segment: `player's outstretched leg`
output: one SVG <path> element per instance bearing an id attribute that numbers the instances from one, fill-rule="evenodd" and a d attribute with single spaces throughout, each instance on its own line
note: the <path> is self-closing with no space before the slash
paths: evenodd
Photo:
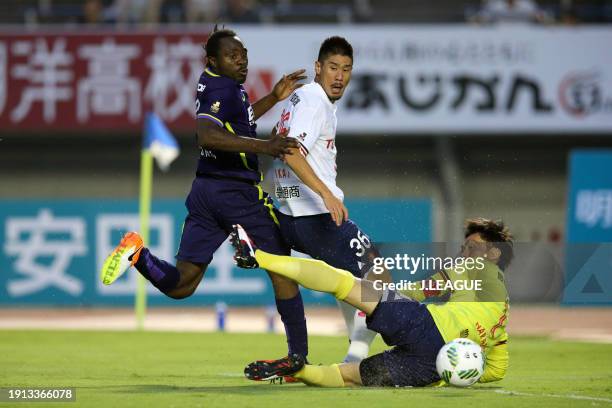
<path id="1" fill-rule="evenodd" d="M 239 267 L 252 267 L 256 265 L 269 271 L 286 277 L 309 289 L 332 294 L 338 299 L 350 304 L 369 315 L 373 312 L 382 296 L 383 292 L 374 288 L 373 283 L 367 280 L 362 280 L 353 276 L 350 272 L 333 267 L 321 261 L 294 257 L 269 254 L 257 248 L 240 225 L 234 225 L 231 235 L 231 243 L 236 248 L 235 259 Z"/>
<path id="2" fill-rule="evenodd" d="M 299 371 L 293 374 L 293 377 L 310 386 L 327 387 L 344 387 L 349 384 L 345 382 L 341 368 L 343 366 L 336 364 L 326 366 L 324 365 L 318 366 L 310 365 L 306 365 Z M 350 363 L 358 366 L 359 363 Z"/>
<path id="3" fill-rule="evenodd" d="M 309 289 L 333 294 L 338 300 L 344 300 L 358 280 L 350 272 L 335 268 L 321 261 L 269 254 L 256 248 L 244 230 L 240 225 L 234 225 L 231 242 L 236 249 L 235 258 L 238 266 L 251 268 L 258 266 L 269 271 L 286 277 Z"/>
<path id="4" fill-rule="evenodd" d="M 328 366 L 314 366 L 306 363 L 305 358 L 298 354 L 293 354 L 287 359 L 267 361 L 263 360 L 251 363 L 244 370 L 245 376 L 249 379 L 259 381 L 274 380 L 280 378 L 294 378 L 310 386 L 329 387 L 343 387 L 349 385 L 361 385 L 361 383 L 352 383 L 349 375 L 345 380 L 346 373 L 353 371 L 359 372 L 359 363 L 344 364 L 340 365 L 336 364 Z"/>
<path id="5" fill-rule="evenodd" d="M 352 371 L 359 373 L 359 363 L 324 365 L 316 366 L 307 364 L 301 355 L 294 354 L 290 356 L 288 361 L 279 366 L 278 361 L 260 361 L 249 364 L 244 371 L 245 375 L 248 379 L 261 381 L 266 380 L 274 380 L 280 378 L 294 378 L 310 386 L 327 387 L 343 387 L 351 385 L 361 385 L 361 382 L 351 382 L 351 376 L 346 375 Z"/>
<path id="6" fill-rule="evenodd" d="M 181 261 L 175 266 L 157 258 L 143 245 L 143 240 L 137 232 L 127 232 L 119 244 L 107 258 L 103 264 L 101 272 L 101 280 L 106 285 L 110 285 L 126 272 L 132 265 L 159 290 L 170 297 L 177 299 L 184 298 L 192 294 L 200 281 L 204 270 L 203 265 L 199 265 Z"/>
<path id="7" fill-rule="evenodd" d="M 371 343 L 372 343 L 377 333 L 372 331 L 367 328 L 366 317 L 365 313 L 346 302 L 339 302 L 339 307 L 347 324 L 347 331 L 348 329 L 350 343 L 345 357 L 342 362 L 357 362 L 362 360 L 368 356 Z"/>

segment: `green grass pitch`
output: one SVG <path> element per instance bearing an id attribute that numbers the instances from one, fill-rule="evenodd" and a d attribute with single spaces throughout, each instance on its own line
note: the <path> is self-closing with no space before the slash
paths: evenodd
<path id="1" fill-rule="evenodd" d="M 539 338 L 511 338 L 510 346 L 511 360 L 506 379 L 498 383 L 479 385 L 470 388 L 390 389 L 372 388 L 319 389 L 297 384 L 278 385 L 250 382 L 242 377 L 243 366 L 253 359 L 280 357 L 285 348 L 284 337 L 279 335 L 249 334 L 148 332 L 22 331 L 0 331 L 0 387 L 34 387 L 69 386 L 77 388 L 77 403 L 52 403 L 52 406 L 133 407 L 244 407 L 274 406 L 319 408 L 328 406 L 358 408 L 374 406 L 422 407 L 443 406 L 531 407 L 612 407 L 612 345 L 560 342 Z M 313 363 L 332 363 L 343 357 L 346 345 L 346 338 L 313 336 L 310 343 L 311 351 L 310 358 Z M 18 407 L 47 405 L 39 403 L 18 403 Z M 375 352 L 384 348 L 378 339 Z"/>

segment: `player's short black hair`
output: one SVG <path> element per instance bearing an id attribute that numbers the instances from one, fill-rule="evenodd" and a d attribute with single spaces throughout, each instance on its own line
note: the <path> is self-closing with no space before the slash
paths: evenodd
<path id="1" fill-rule="evenodd" d="M 351 45 L 345 38 L 337 36 L 326 38 L 321 45 L 318 56 L 318 61 L 322 63 L 328 56 L 333 55 L 338 55 L 347 56 L 353 59 L 353 49 Z"/>
<path id="2" fill-rule="evenodd" d="M 219 29 L 216 24 L 204 45 L 206 56 L 218 57 L 220 48 L 220 43 L 223 38 L 234 37 L 237 35 L 234 31 L 229 29 L 223 28 Z"/>
<path id="3" fill-rule="evenodd" d="M 466 220 L 465 238 L 475 233 L 478 233 L 482 239 L 492 244 L 501 251 L 498 265 L 501 270 L 505 270 L 512 260 L 514 256 L 513 245 L 513 237 L 508 229 L 501 220 L 495 221 L 484 218 L 474 218 Z"/>

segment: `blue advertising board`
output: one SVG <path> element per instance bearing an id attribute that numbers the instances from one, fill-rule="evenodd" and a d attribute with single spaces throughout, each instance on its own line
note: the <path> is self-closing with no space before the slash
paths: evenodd
<path id="1" fill-rule="evenodd" d="M 569 188 L 567 222 L 567 242 L 565 254 L 566 277 L 563 304 L 612 304 L 612 149 L 579 149 L 571 152 L 569 160 Z"/>
<path id="2" fill-rule="evenodd" d="M 0 201 L 0 305 L 105 306 L 130 306 L 133 302 L 137 272 L 133 270 L 123 276 L 110 286 L 103 286 L 97 274 L 105 258 L 126 231 L 139 229 L 137 200 L 77 200 L 22 200 Z M 231 246 L 226 242 L 217 251 L 203 281 L 194 295 L 179 301 L 170 299 L 148 284 L 149 305 L 207 305 L 222 301 L 234 305 L 264 305 L 273 303 L 273 292 L 266 274 L 260 270 L 243 270 L 234 266 Z M 399 200 L 348 200 L 346 204 L 354 221 L 375 241 L 429 242 L 431 238 L 432 210 L 430 200 L 403 199 Z M 182 200 L 156 200 L 153 204 L 151 219 L 151 235 L 149 248 L 160 258 L 173 262 L 180 237 L 181 227 L 186 211 Z M 333 297 L 304 290 L 305 303 L 334 304 Z"/>

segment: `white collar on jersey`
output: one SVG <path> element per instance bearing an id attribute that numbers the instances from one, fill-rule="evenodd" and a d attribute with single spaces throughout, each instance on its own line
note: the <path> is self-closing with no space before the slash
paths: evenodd
<path id="1" fill-rule="evenodd" d="M 324 90 L 321 85 L 313 80 L 313 81 L 309 84 L 314 86 L 312 87 L 317 90 L 315 91 L 318 92 L 321 97 L 328 105 L 333 111 L 335 113 L 337 109 L 337 105 L 334 103 L 332 103 Z"/>

